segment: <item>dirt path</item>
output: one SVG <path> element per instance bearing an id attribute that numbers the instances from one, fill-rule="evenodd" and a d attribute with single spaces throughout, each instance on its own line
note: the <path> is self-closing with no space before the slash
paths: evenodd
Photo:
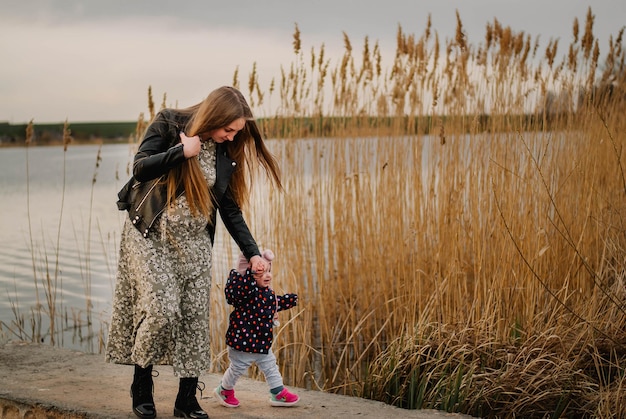
<path id="1" fill-rule="evenodd" d="M 18 343 L 8 343 L 0 346 L 0 418 L 6 419 L 19 418 L 135 418 L 131 411 L 129 389 L 133 367 L 105 363 L 102 356 L 34 344 Z M 233 410 L 223 407 L 212 397 L 212 389 L 219 383 L 220 375 L 206 374 L 199 378 L 207 385 L 200 403 L 212 419 L 221 418 L 357 418 L 470 418 L 466 416 L 430 410 L 404 410 L 374 401 L 302 389 L 294 389 L 301 397 L 300 405 L 290 408 L 271 407 L 267 402 L 267 392 L 264 383 L 245 378 L 238 383 L 237 394 L 242 406 Z M 158 367 L 159 375 L 155 380 L 155 402 L 159 418 L 172 418 L 173 405 L 178 381 L 173 375 L 171 367 Z"/>

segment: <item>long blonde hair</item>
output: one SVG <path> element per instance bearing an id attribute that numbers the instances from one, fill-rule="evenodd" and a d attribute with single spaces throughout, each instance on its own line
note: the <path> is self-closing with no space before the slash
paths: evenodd
<path id="1" fill-rule="evenodd" d="M 236 134 L 233 141 L 227 143 L 227 153 L 237 164 L 230 181 L 231 192 L 234 199 L 241 208 L 248 204 L 252 175 L 260 163 L 268 176 L 278 188 L 282 189 L 279 166 L 265 145 L 248 104 L 239 90 L 229 86 L 223 86 L 211 92 L 202 102 L 186 109 L 182 109 L 181 113 L 191 115 L 184 130 L 187 136 L 193 136 L 225 127 L 237 119 L 242 118 L 246 120 L 244 128 Z M 191 212 L 195 215 L 202 214 L 210 220 L 214 203 L 197 159 L 189 158 L 181 165 L 171 170 L 168 176 L 168 203 L 172 205 L 182 182 Z"/>

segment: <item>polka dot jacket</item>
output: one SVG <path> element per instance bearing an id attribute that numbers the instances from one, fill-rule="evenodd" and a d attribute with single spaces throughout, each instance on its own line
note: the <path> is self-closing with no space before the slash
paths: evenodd
<path id="1" fill-rule="evenodd" d="M 273 320 L 276 312 L 289 309 L 296 306 L 298 298 L 297 294 L 276 295 L 273 289 L 269 287 L 265 288 L 258 287 L 254 278 L 249 269 L 242 275 L 234 269 L 230 272 L 226 285 L 225 292 L 227 302 L 234 307 L 230 315 L 229 326 L 226 335 L 226 341 L 227 345 L 238 351 L 267 354 L 270 350 L 273 338 Z"/>

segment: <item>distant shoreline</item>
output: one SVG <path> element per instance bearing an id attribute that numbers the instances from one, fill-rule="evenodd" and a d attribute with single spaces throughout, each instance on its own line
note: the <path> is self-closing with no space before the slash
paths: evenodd
<path id="1" fill-rule="evenodd" d="M 380 117 L 364 115 L 339 117 L 334 116 L 284 117 L 262 118 L 256 120 L 266 138 L 330 138 L 350 135 L 365 136 L 376 135 L 380 136 L 395 135 L 441 135 L 441 127 L 446 124 L 446 134 L 453 134 L 451 128 L 455 126 L 463 126 L 461 134 L 491 131 L 496 127 L 501 128 L 514 121 L 525 130 L 553 131 L 567 128 L 572 121 L 571 115 L 557 112 L 505 115 L 460 115 L 384 116 Z M 69 129 L 73 144 L 119 144 L 136 140 L 138 121 L 96 122 L 72 123 L 68 121 L 67 125 Z M 30 146 L 55 145 L 62 145 L 64 123 L 33 124 L 33 136 Z M 0 121 L 0 147 L 13 146 L 24 146 L 28 123 L 14 124 Z M 470 119 L 473 123 L 468 126 L 462 122 Z M 143 128 L 147 125 L 148 121 L 144 121 Z"/>
<path id="2" fill-rule="evenodd" d="M 113 144 L 130 144 L 129 138 L 92 138 L 94 139 L 78 140 L 73 139 L 70 143 L 71 147 L 77 146 Z M 29 147 L 54 147 L 63 146 L 63 141 L 57 141 L 59 140 L 52 141 L 40 142 L 35 140 L 29 144 Z M 0 149 L 7 148 L 25 148 L 26 144 L 23 142 L 8 142 L 0 141 Z"/>
<path id="3" fill-rule="evenodd" d="M 137 121 L 124 121 L 120 122 L 106 122 L 68 123 L 72 139 L 72 144 L 122 143 L 127 141 L 134 135 L 137 128 Z M 63 145 L 63 132 L 64 122 L 56 123 L 41 124 L 33 123 L 33 137 L 31 145 Z M 13 124 L 6 122 L 0 122 L 0 146 L 24 146 L 28 123 L 17 124 Z"/>

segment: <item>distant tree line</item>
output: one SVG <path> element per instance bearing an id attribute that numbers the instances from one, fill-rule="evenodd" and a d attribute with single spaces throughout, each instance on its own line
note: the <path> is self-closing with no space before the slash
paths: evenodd
<path id="1" fill-rule="evenodd" d="M 137 126 L 137 122 L 132 121 L 128 122 L 104 122 L 82 123 L 70 123 L 69 127 L 71 131 L 72 142 L 79 143 L 104 142 L 109 143 L 119 143 L 128 142 L 130 138 L 134 135 Z M 33 124 L 33 132 L 32 145 L 54 145 L 63 143 L 63 123 L 51 123 L 47 124 Z M 25 144 L 28 123 L 18 124 L 13 124 L 6 122 L 0 122 L 0 146 L 21 146 Z"/>

